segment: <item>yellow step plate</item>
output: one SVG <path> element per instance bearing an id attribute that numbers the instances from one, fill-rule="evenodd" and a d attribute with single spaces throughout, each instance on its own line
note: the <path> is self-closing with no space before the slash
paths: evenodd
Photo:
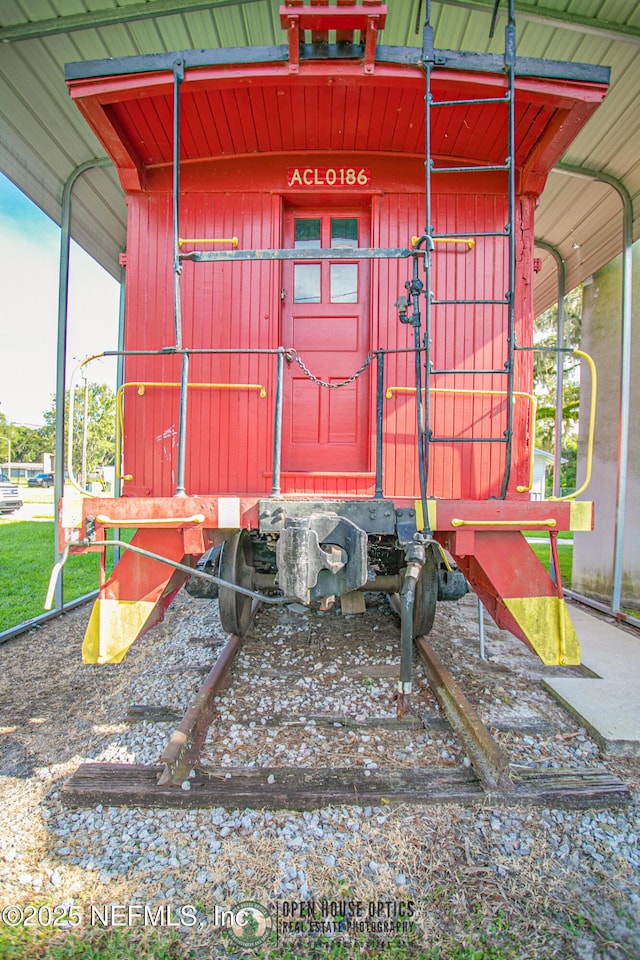
<path id="1" fill-rule="evenodd" d="M 538 597 L 504 598 L 503 602 L 524 633 L 535 652 L 546 665 L 580 665 L 580 644 L 564 600 L 556 596 Z"/>
<path id="2" fill-rule="evenodd" d="M 129 601 L 109 599 L 97 599 L 94 605 L 84 638 L 82 650 L 84 663 L 120 663 L 129 649 L 143 630 L 149 618 L 156 607 L 156 603 L 149 601 Z"/>

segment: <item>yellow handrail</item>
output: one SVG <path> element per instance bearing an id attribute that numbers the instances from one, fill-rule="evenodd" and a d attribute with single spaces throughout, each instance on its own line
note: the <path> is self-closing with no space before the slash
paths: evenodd
<path id="1" fill-rule="evenodd" d="M 444 393 L 474 395 L 485 395 L 508 396 L 508 391 L 498 390 L 476 390 L 468 388 L 430 388 L 429 393 Z M 537 412 L 537 398 L 532 394 L 520 391 L 513 391 L 511 396 L 528 398 L 531 405 L 531 421 L 534 431 Z M 520 485 L 516 488 L 518 492 L 528 492 L 533 488 L 534 472 L 534 464 L 535 444 L 532 444 L 529 462 L 529 486 Z M 387 388 L 386 399 L 392 399 L 393 392 L 415 394 L 415 388 L 394 386 Z M 422 388 L 423 393 L 426 388 Z"/>
<path id="2" fill-rule="evenodd" d="M 590 403 L 589 426 L 589 430 L 587 446 L 587 459 L 585 480 L 580 488 L 573 493 L 560 497 L 549 497 L 548 500 L 558 502 L 570 500 L 574 499 L 585 491 L 590 483 L 592 470 L 596 407 L 597 391 L 597 373 L 595 364 L 592 357 L 584 352 L 576 349 L 572 351 L 572 355 L 585 359 L 590 369 L 592 380 L 592 386 Z M 558 437 L 555 442 L 558 443 Z"/>
<path id="3" fill-rule="evenodd" d="M 132 381 L 123 383 L 118 389 L 116 395 L 116 422 L 115 455 L 116 472 L 119 479 L 129 482 L 133 479 L 132 475 L 122 475 L 121 470 L 122 439 L 124 432 L 124 418 L 123 401 L 124 389 L 131 387 L 136 387 L 139 395 L 144 397 L 147 387 L 173 387 L 178 388 L 182 385 L 178 382 L 165 382 L 161 381 L 149 382 Z M 223 390 L 228 389 L 244 389 L 252 391 L 258 391 L 260 398 L 266 398 L 267 394 L 266 388 L 261 384 L 225 383 L 189 383 L 187 388 L 212 389 Z"/>
<path id="4" fill-rule="evenodd" d="M 457 518 L 451 519 L 451 525 L 455 527 L 466 526 L 516 526 L 522 528 L 538 526 L 555 527 L 557 522 L 555 518 L 551 518 L 540 520 L 468 520 Z"/>
<path id="5" fill-rule="evenodd" d="M 235 236 L 231 238 L 178 238 L 178 244 L 179 248 L 185 245 L 214 244 L 217 243 L 228 243 L 235 249 L 237 249 L 239 245 L 239 238 Z"/>
<path id="6" fill-rule="evenodd" d="M 189 383 L 187 388 L 218 389 L 245 389 L 251 391 L 258 391 L 260 398 L 264 399 L 267 395 L 266 389 L 262 384 L 242 383 Z M 152 382 L 148 381 L 142 382 L 135 382 L 124 383 L 121 387 L 137 386 L 139 395 L 144 397 L 147 387 L 179 387 L 182 385 L 178 382 L 166 382 L 162 381 Z"/>
<path id="7" fill-rule="evenodd" d="M 204 514 L 197 514 L 187 517 L 145 518 L 138 518 L 116 519 L 103 515 L 97 515 L 95 519 L 98 524 L 110 527 L 118 528 L 152 526 L 154 527 L 166 524 L 193 524 L 197 525 L 205 522 L 205 518 Z"/>
<path id="8" fill-rule="evenodd" d="M 433 237 L 432 239 L 434 243 L 445 243 L 458 244 L 462 243 L 466 245 L 469 250 L 474 248 L 476 242 L 473 238 L 467 237 Z M 414 249 L 418 243 L 422 238 L 414 235 L 411 239 L 411 245 Z"/>

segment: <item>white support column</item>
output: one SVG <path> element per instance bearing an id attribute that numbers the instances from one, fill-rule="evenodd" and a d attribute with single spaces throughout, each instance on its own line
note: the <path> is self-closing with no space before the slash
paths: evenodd
<path id="1" fill-rule="evenodd" d="M 594 358 L 599 377 L 592 483 L 584 496 L 596 502 L 595 532 L 575 533 L 572 590 L 608 604 L 612 596 L 616 518 L 616 478 L 618 473 L 621 370 L 622 256 L 619 256 L 600 270 L 585 284 L 583 296 L 583 327 L 582 348 Z M 631 368 L 630 382 L 629 441 L 626 469 L 626 501 L 624 512 L 624 549 L 622 561 L 621 607 L 640 607 L 640 430 L 636 427 L 640 420 L 640 337 L 634 329 L 634 336 L 630 338 L 630 356 L 624 358 Z M 640 240 L 632 246 L 633 300 L 637 304 L 640 293 Z M 590 396 L 590 388 L 586 383 L 581 392 L 581 423 L 585 422 Z M 585 436 L 579 446 L 579 478 L 584 469 L 586 442 Z"/>

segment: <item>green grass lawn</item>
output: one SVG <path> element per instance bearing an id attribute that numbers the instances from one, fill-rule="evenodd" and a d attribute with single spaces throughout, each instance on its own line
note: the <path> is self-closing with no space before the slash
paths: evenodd
<path id="1" fill-rule="evenodd" d="M 21 485 L 21 496 L 25 504 L 32 507 L 30 519 L 16 519 L 11 516 L 0 517 L 0 596 L 2 600 L 0 607 L 0 633 L 45 613 L 44 605 L 51 572 L 55 562 L 54 551 L 54 510 L 52 489 L 32 488 Z M 70 555 L 64 569 L 64 598 L 65 604 L 97 589 L 99 584 L 99 553 Z M 107 568 L 112 569 L 112 550 L 107 553 Z M 128 540 L 133 535 L 133 531 L 122 531 L 122 538 Z"/>
<path id="2" fill-rule="evenodd" d="M 2 604 L 0 610 L 0 631 L 4 631 L 44 613 L 44 604 L 50 576 L 54 563 L 54 522 L 39 520 L 16 520 L 2 519 L 0 523 L 0 593 Z M 68 602 L 98 588 L 99 558 L 98 554 L 70 556 L 64 570 L 64 601 Z"/>
<path id="3" fill-rule="evenodd" d="M 558 554 L 563 585 L 570 589 L 572 574 L 573 544 L 565 544 L 558 542 Z M 550 568 L 550 546 L 546 544 L 540 544 L 532 543 L 530 547 L 548 571 Z"/>
<path id="4" fill-rule="evenodd" d="M 523 535 L 528 538 L 544 538 L 548 536 L 548 530 L 545 528 L 539 528 L 536 530 L 523 531 Z M 558 540 L 572 540 L 574 536 L 574 531 L 557 531 Z"/>

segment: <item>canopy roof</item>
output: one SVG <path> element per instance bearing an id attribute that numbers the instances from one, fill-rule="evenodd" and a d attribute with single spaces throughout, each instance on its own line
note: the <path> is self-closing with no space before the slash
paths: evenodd
<path id="1" fill-rule="evenodd" d="M 221 49 L 283 43 L 277 0 L 57 0 L 0 0 L 0 169 L 59 223 L 63 182 L 78 165 L 105 152 L 70 100 L 64 81 L 64 63 L 183 50 Z M 517 57 L 536 57 L 612 66 L 610 93 L 562 158 L 568 164 L 606 173 L 623 182 L 636 202 L 640 193 L 640 71 L 637 64 L 640 45 L 640 8 L 634 0 L 558 0 L 552 10 L 541 0 L 516 0 Z M 559 249 L 566 262 L 568 289 L 616 255 L 622 247 L 620 198 L 608 185 L 552 171 L 536 216 L 536 236 Z M 113 274 L 118 275 L 118 254 L 125 246 L 126 210 L 115 170 L 99 169 L 83 175 L 74 190 L 73 236 Z M 502 7 L 494 37 L 488 39 L 494 0 L 437 0 L 432 4 L 437 48 L 499 54 L 503 45 L 504 16 Z M 413 31 L 420 4 L 389 0 L 387 20 L 379 41 L 386 46 L 421 46 L 421 36 Z M 556 297 L 556 265 L 551 255 L 541 252 L 543 267 L 536 281 L 537 309 L 544 309 Z M 640 234 L 640 221 L 636 215 L 634 239 Z"/>

